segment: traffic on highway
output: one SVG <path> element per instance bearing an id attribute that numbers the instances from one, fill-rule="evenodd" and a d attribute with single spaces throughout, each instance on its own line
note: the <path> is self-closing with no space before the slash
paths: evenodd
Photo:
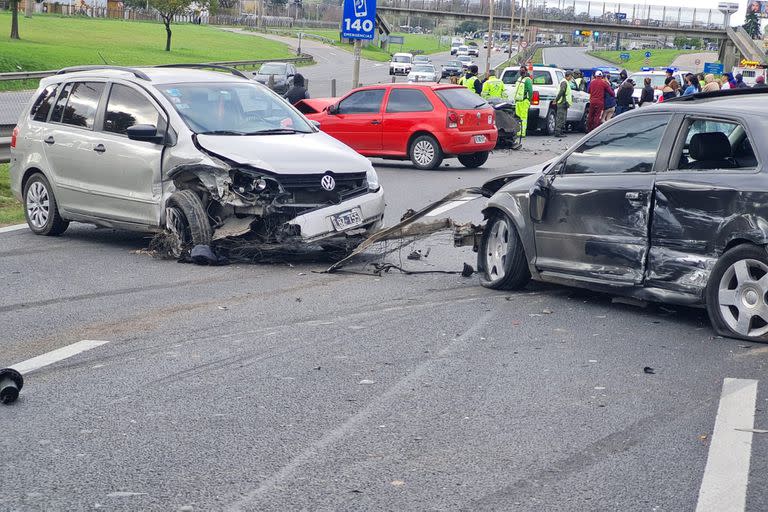
<path id="1" fill-rule="evenodd" d="M 392 51 L 390 61 L 375 62 L 319 42 L 300 42 L 318 63 L 307 67 L 274 60 L 247 71 L 207 63 L 146 66 L 93 65 L 64 68 L 27 94 L 10 140 L 9 190 L 23 207 L 25 224 L 0 226 L 0 317 L 5 328 L 0 365 L 0 443 L 10 475 L 0 490 L 0 510 L 639 510 L 756 511 L 768 509 L 768 410 L 761 382 L 768 359 L 768 110 L 762 65 L 704 73 L 673 64 L 627 69 L 583 59 L 584 49 L 558 44 L 542 50 L 540 63 L 522 41 L 481 33 L 452 37 L 439 52 Z M 372 13 L 367 2 L 346 2 L 343 37 L 362 40 Z M 357 78 L 352 87 L 335 88 L 342 65 Z"/>

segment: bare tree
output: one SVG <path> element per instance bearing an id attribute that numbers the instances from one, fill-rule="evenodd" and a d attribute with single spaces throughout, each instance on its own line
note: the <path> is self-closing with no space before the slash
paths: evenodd
<path id="1" fill-rule="evenodd" d="M 159 13 L 165 26 L 167 37 L 165 51 L 170 51 L 172 34 L 171 25 L 176 16 L 187 14 L 192 12 L 193 8 L 201 10 L 208 9 L 210 13 L 214 11 L 218 5 L 217 0 L 204 0 L 200 1 L 188 0 L 149 0 L 149 5 Z"/>
<path id="2" fill-rule="evenodd" d="M 11 0 L 10 5 L 12 13 L 11 33 L 10 36 L 11 39 L 16 39 L 16 40 L 20 39 L 19 33 L 18 22 L 18 0 Z"/>

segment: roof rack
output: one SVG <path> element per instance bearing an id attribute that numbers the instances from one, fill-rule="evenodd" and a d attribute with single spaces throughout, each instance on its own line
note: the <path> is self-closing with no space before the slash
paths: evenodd
<path id="1" fill-rule="evenodd" d="M 62 74 L 86 71 L 99 70 L 117 70 L 131 73 L 138 78 L 148 81 L 152 80 L 143 72 L 134 68 L 121 66 L 103 65 L 87 65 L 85 66 L 76 66 L 64 68 L 60 70 L 56 73 L 57 75 Z"/>
<path id="2" fill-rule="evenodd" d="M 200 69 L 215 69 L 229 72 L 233 75 L 243 78 L 248 79 L 248 77 L 240 71 L 234 68 L 226 66 L 216 64 L 192 63 L 187 64 L 172 64 L 158 65 L 154 67 L 161 68 L 177 68 Z"/>
<path id="3" fill-rule="evenodd" d="M 699 92 L 686 96 L 682 96 L 666 100 L 662 103 L 666 103 L 672 101 L 688 101 L 703 100 L 707 99 L 729 97 L 768 94 L 768 88 L 761 88 L 757 89 L 749 88 L 744 88 L 742 89 L 728 89 L 709 92 Z"/>

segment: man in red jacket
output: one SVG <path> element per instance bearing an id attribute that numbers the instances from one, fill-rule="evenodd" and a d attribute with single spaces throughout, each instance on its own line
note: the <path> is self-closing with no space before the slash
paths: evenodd
<path id="1" fill-rule="evenodd" d="M 605 103 L 605 95 L 616 96 L 608 81 L 603 78 L 603 73 L 598 70 L 594 74 L 589 86 L 590 101 L 589 106 L 589 114 L 587 122 L 587 132 L 591 131 L 600 126 Z"/>

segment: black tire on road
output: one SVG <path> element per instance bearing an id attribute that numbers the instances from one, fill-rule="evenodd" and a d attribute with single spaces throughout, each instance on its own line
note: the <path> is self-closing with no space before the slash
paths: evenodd
<path id="1" fill-rule="evenodd" d="M 768 301 L 766 297 L 768 289 L 760 280 L 768 274 L 768 252 L 765 247 L 745 244 L 730 249 L 721 256 L 711 271 L 705 293 L 705 297 L 707 312 L 714 329 L 721 335 L 757 342 L 768 342 Z"/>
<path id="2" fill-rule="evenodd" d="M 490 216 L 484 229 L 480 244 L 477 263 L 482 285 L 487 288 L 503 290 L 514 290 L 523 288 L 528 282 L 531 277 L 523 247 L 516 228 L 511 218 L 502 212 L 498 211 Z"/>
<path id="3" fill-rule="evenodd" d="M 585 106 L 584 112 L 580 123 L 578 129 L 583 133 L 587 133 L 588 118 L 589 112 L 589 105 Z"/>
<path id="4" fill-rule="evenodd" d="M 457 156 L 459 161 L 465 168 L 477 168 L 483 165 L 488 159 L 489 155 L 488 151 L 474 153 L 461 155 Z"/>
<path id="5" fill-rule="evenodd" d="M 37 235 L 50 236 L 58 236 L 65 232 L 69 225 L 69 221 L 61 217 L 52 188 L 46 177 L 41 173 L 35 173 L 26 181 L 23 192 L 23 197 L 25 218 L 31 231 Z"/>
<path id="6" fill-rule="evenodd" d="M 429 135 L 422 135 L 417 137 L 413 140 L 409 149 L 409 153 L 411 160 L 416 167 L 420 169 L 434 169 L 440 166 L 444 158 L 443 152 L 439 144 L 435 138 Z"/>
<path id="7" fill-rule="evenodd" d="M 554 135 L 556 128 L 556 110 L 554 107 L 550 107 L 549 111 L 547 115 L 545 126 L 545 131 L 548 136 Z"/>
<path id="8" fill-rule="evenodd" d="M 199 245 L 210 245 L 212 238 L 212 229 L 200 197 L 193 190 L 178 190 L 171 195 L 167 204 L 169 218 L 167 220 L 167 228 L 172 232 L 176 231 L 179 237 L 181 251 Z"/>

